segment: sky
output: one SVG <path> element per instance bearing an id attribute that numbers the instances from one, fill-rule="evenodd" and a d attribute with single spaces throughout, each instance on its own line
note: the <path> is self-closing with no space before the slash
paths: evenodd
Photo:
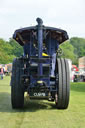
<path id="1" fill-rule="evenodd" d="M 43 21 L 44 25 L 49 26 L 50 26 L 63 29 L 67 31 L 70 38 L 73 37 L 81 37 L 85 38 L 85 0 L 0 0 L 0 38 L 2 38 L 6 40 L 10 40 L 8 39 L 11 38 L 15 30 L 21 28 L 30 26 L 38 24 L 36 22 L 36 18 L 39 17 L 43 19 Z"/>

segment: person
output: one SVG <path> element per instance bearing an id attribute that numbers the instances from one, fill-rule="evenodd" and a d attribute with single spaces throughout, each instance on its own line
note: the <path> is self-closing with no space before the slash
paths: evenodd
<path id="1" fill-rule="evenodd" d="M 53 39 L 51 39 L 52 43 L 51 49 L 52 59 L 52 63 L 51 76 L 54 77 L 55 76 L 55 72 L 56 60 L 56 51 L 59 47 L 59 44 L 57 40 Z"/>
<path id="2" fill-rule="evenodd" d="M 0 68 L 0 72 L 1 80 L 3 80 L 3 74 L 4 72 L 3 68 Z"/>
<path id="3" fill-rule="evenodd" d="M 33 45 L 33 43 L 30 47 L 30 43 L 32 42 L 26 42 L 24 46 L 23 45 L 24 51 L 24 55 L 28 55 L 28 56 L 32 55 L 36 55 L 36 49 Z"/>
<path id="4" fill-rule="evenodd" d="M 59 47 L 59 43 L 57 39 L 56 40 L 56 35 L 57 34 L 53 33 L 51 38 L 49 38 L 51 37 L 47 38 L 46 42 L 47 41 L 46 45 L 48 56 L 49 54 L 52 58 L 52 63 L 51 74 L 50 72 L 51 77 L 54 77 L 55 76 L 55 72 L 56 60 L 56 51 L 57 51 Z"/>

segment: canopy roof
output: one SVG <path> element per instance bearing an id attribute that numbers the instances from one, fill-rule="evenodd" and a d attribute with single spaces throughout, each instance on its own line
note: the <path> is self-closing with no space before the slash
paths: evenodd
<path id="1" fill-rule="evenodd" d="M 35 36 L 35 41 L 37 38 L 37 26 L 32 26 L 30 27 L 22 28 L 15 31 L 13 36 L 13 40 L 14 38 L 19 44 L 23 46 L 26 42 L 26 41 L 30 41 L 30 37 Z M 50 36 L 58 41 L 59 43 L 60 44 L 67 40 L 68 38 L 67 32 L 61 29 L 51 27 L 43 26 L 42 27 L 44 35 L 43 33 L 44 37 L 42 38 L 44 39 L 44 43 L 48 37 L 49 39 L 49 35 Z"/>

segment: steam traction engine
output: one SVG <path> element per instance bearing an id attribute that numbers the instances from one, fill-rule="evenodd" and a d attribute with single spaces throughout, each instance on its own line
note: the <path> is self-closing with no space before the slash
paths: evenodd
<path id="1" fill-rule="evenodd" d="M 37 23 L 39 23 L 35 26 L 24 28 L 16 30 L 13 36 L 13 40 L 14 39 L 22 46 L 24 50 L 24 54 L 22 57 L 14 59 L 13 64 L 12 70 L 11 85 L 11 96 L 12 108 L 22 108 L 24 104 L 24 93 L 27 92 L 28 92 L 30 99 L 47 99 L 51 101 L 55 101 L 56 105 L 56 108 L 61 109 L 65 109 L 68 107 L 69 101 L 69 93 L 70 87 L 69 89 L 70 84 L 69 73 L 69 68 L 68 61 L 69 60 L 58 57 L 58 53 L 61 52 L 59 48 L 59 45 L 69 38 L 66 31 L 56 28 L 44 26 L 43 23 L 42 19 L 38 18 L 37 19 Z"/>

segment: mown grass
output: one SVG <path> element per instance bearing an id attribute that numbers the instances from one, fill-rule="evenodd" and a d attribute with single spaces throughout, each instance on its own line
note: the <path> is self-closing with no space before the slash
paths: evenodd
<path id="1" fill-rule="evenodd" d="M 8 77 L 6 77 L 2 80 L 0 80 L 0 128 L 85 128 L 85 83 L 71 83 L 71 92 L 69 108 L 66 110 L 57 110 L 54 103 L 50 102 L 43 100 L 45 101 L 37 101 L 31 100 L 25 99 L 25 105 L 24 109 L 22 110 L 13 110 L 11 107 L 10 87 L 9 85 L 10 83 L 10 78 Z M 26 101 L 27 100 L 27 103 Z"/>

